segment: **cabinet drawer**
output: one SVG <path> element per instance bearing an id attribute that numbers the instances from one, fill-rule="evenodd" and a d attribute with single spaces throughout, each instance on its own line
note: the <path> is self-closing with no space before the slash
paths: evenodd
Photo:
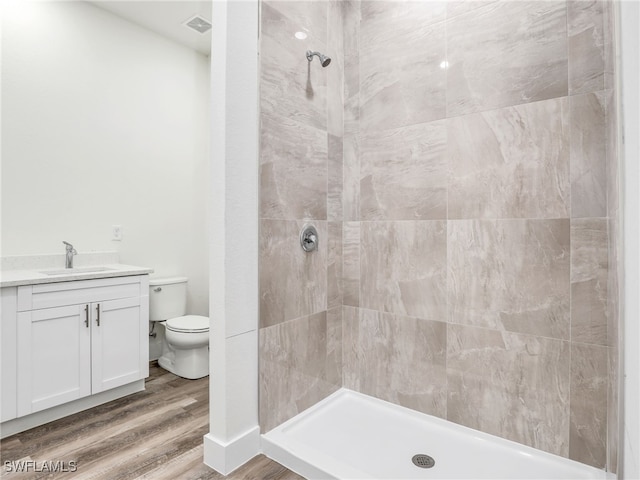
<path id="1" fill-rule="evenodd" d="M 45 284 L 18 287 L 18 311 L 36 310 L 46 308 L 135 297 L 148 296 L 148 275 L 140 275 L 132 276 Z"/>

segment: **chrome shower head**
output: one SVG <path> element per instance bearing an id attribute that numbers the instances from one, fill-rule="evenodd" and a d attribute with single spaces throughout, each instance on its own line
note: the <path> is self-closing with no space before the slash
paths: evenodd
<path id="1" fill-rule="evenodd" d="M 330 64 L 331 60 L 331 58 L 319 52 L 313 52 L 309 50 L 306 53 L 306 57 L 310 63 L 313 59 L 313 55 L 318 56 L 319 59 L 321 63 L 322 67 L 326 67 Z"/>

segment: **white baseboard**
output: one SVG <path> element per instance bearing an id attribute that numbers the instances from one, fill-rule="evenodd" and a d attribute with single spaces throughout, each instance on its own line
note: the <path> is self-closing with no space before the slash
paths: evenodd
<path id="1" fill-rule="evenodd" d="M 222 442 L 215 438 L 210 433 L 204 436 L 204 463 L 218 472 L 224 475 L 228 475 L 261 452 L 260 445 L 260 430 L 258 425 L 243 434 L 228 442 Z"/>

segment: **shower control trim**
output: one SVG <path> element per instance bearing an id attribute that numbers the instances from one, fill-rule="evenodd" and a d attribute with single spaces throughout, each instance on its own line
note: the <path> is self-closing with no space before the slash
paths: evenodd
<path id="1" fill-rule="evenodd" d="M 318 249 L 318 244 L 319 242 L 317 230 L 314 225 L 308 224 L 301 229 L 300 235 L 300 243 L 302 248 L 305 252 L 310 253 Z"/>

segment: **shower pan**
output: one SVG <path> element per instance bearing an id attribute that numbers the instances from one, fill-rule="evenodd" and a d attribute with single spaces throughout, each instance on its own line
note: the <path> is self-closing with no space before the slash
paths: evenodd
<path id="1" fill-rule="evenodd" d="M 333 479 L 415 479 L 534 480 L 607 479 L 604 471 L 564 458 L 424 414 L 346 389 L 342 389 L 309 409 L 264 435 L 262 441 L 263 450 L 266 455 L 310 480 Z M 417 455 L 423 462 L 412 461 Z"/>

